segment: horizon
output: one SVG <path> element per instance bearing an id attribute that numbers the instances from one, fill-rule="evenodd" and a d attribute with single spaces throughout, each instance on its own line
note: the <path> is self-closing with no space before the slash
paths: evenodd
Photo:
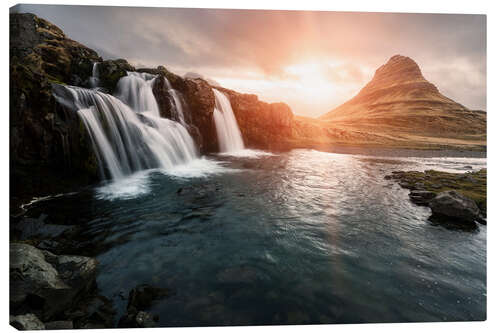
<path id="1" fill-rule="evenodd" d="M 89 6 L 55 5 L 30 5 L 20 4 L 11 8 L 10 12 L 30 12 L 60 27 L 67 36 L 97 51 L 103 59 L 125 58 L 136 67 L 154 67 L 162 65 L 178 75 L 194 72 L 217 82 L 226 88 L 258 95 L 261 100 L 268 102 L 284 102 L 290 106 L 294 115 L 319 117 L 354 97 L 372 78 L 376 70 L 396 54 L 407 56 L 416 61 L 426 79 L 437 86 L 442 94 L 473 110 L 486 111 L 486 16 L 469 14 L 412 14 L 392 13 L 291 11 L 285 10 L 250 10 Z M 398 36 L 393 35 L 394 29 L 398 29 Z"/>

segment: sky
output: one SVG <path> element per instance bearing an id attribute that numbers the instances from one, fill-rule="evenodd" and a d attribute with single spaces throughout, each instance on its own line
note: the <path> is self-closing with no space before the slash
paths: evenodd
<path id="1" fill-rule="evenodd" d="M 31 12 L 59 26 L 67 36 L 95 50 L 105 59 L 124 58 L 137 67 L 163 65 L 173 72 L 183 76 L 187 72 L 195 72 L 216 81 L 223 86 L 241 92 L 257 94 L 262 101 L 287 103 L 295 114 L 316 117 L 329 111 L 356 95 L 373 76 L 376 69 L 397 54 L 411 57 L 418 63 L 425 78 L 436 85 L 443 94 L 472 109 L 486 110 L 486 19 L 485 15 L 375 13 L 318 11 L 290 11 L 117 7 L 47 5 L 20 5 L 14 8 L 19 12 Z"/>

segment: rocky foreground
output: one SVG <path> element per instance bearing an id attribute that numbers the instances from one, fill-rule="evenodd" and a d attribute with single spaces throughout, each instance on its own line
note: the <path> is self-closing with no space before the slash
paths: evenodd
<path id="1" fill-rule="evenodd" d="M 76 329 L 109 328 L 116 327 L 116 312 L 111 301 L 99 294 L 95 280 L 98 269 L 98 260 L 89 257 L 73 255 L 56 255 L 51 252 L 39 249 L 27 243 L 13 242 L 10 246 L 10 324 L 21 330 L 56 329 Z M 156 327 L 159 317 L 147 311 L 155 301 L 170 296 L 173 292 L 167 289 L 157 288 L 147 285 L 140 285 L 129 291 L 127 311 L 118 321 L 118 327 L 137 328 Z"/>
<path id="2" fill-rule="evenodd" d="M 486 200 L 486 187 L 487 173 L 486 169 L 481 169 L 480 171 L 461 174 L 442 172 L 432 170 L 428 170 L 424 172 L 410 171 L 406 172 L 401 171 L 394 172 L 384 178 L 397 181 L 402 187 L 410 190 L 409 196 L 410 200 L 416 204 L 430 207 L 432 214 L 429 220 L 454 228 L 476 229 L 476 223 L 486 224 L 486 213 L 487 209 Z"/>

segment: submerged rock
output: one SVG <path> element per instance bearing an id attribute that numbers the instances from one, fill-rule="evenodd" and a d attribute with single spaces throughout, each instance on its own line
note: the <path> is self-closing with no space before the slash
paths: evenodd
<path id="1" fill-rule="evenodd" d="M 173 293 L 170 289 L 154 287 L 146 284 L 142 284 L 137 286 L 130 291 L 126 314 L 121 317 L 118 324 L 118 327 L 127 328 L 140 328 L 157 327 L 157 324 L 159 317 L 150 313 L 145 311 L 152 306 L 153 302 L 169 296 L 173 294 Z"/>
<path id="2" fill-rule="evenodd" d="M 433 199 L 429 202 L 429 206 L 431 209 L 434 216 L 449 219 L 453 219 L 459 222 L 465 222 L 472 223 L 481 218 L 479 209 L 474 201 L 455 191 L 447 191 L 440 193 Z"/>
<path id="3" fill-rule="evenodd" d="M 173 293 L 169 289 L 163 288 L 154 287 L 146 284 L 142 284 L 132 289 L 129 294 L 128 307 L 129 308 L 133 307 L 139 310 L 144 310 L 148 308 L 152 305 L 153 301 L 161 299 L 169 296 Z"/>
<path id="4" fill-rule="evenodd" d="M 9 321 L 12 326 L 19 330 L 39 330 L 50 329 L 45 326 L 44 323 L 39 320 L 34 314 L 30 313 L 27 313 L 29 314 L 14 316 L 10 316 Z"/>
<path id="5" fill-rule="evenodd" d="M 147 312 L 143 311 L 128 311 L 126 315 L 121 318 L 118 324 L 118 327 L 123 328 L 151 328 L 159 326 L 157 323 L 159 318 Z"/>

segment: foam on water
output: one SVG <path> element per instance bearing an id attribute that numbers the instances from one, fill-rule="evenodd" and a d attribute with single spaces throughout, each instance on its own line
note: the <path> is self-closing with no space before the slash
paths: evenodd
<path id="1" fill-rule="evenodd" d="M 239 150 L 219 153 L 220 156 L 227 156 L 245 158 L 259 158 L 265 156 L 276 156 L 276 155 L 272 153 L 259 150 L 249 149 L 243 149 Z"/>
<path id="2" fill-rule="evenodd" d="M 143 171 L 137 172 L 124 178 L 116 179 L 96 189 L 96 198 L 104 200 L 114 200 L 119 199 L 124 200 L 133 199 L 150 193 L 151 189 L 150 175 L 152 170 Z"/>
<path id="3" fill-rule="evenodd" d="M 215 175 L 238 172 L 240 171 L 239 169 L 229 168 L 224 165 L 226 164 L 222 162 L 204 158 L 200 158 L 191 161 L 185 164 L 172 167 L 174 168 L 159 170 L 163 173 L 170 176 L 182 178 L 204 178 Z"/>

